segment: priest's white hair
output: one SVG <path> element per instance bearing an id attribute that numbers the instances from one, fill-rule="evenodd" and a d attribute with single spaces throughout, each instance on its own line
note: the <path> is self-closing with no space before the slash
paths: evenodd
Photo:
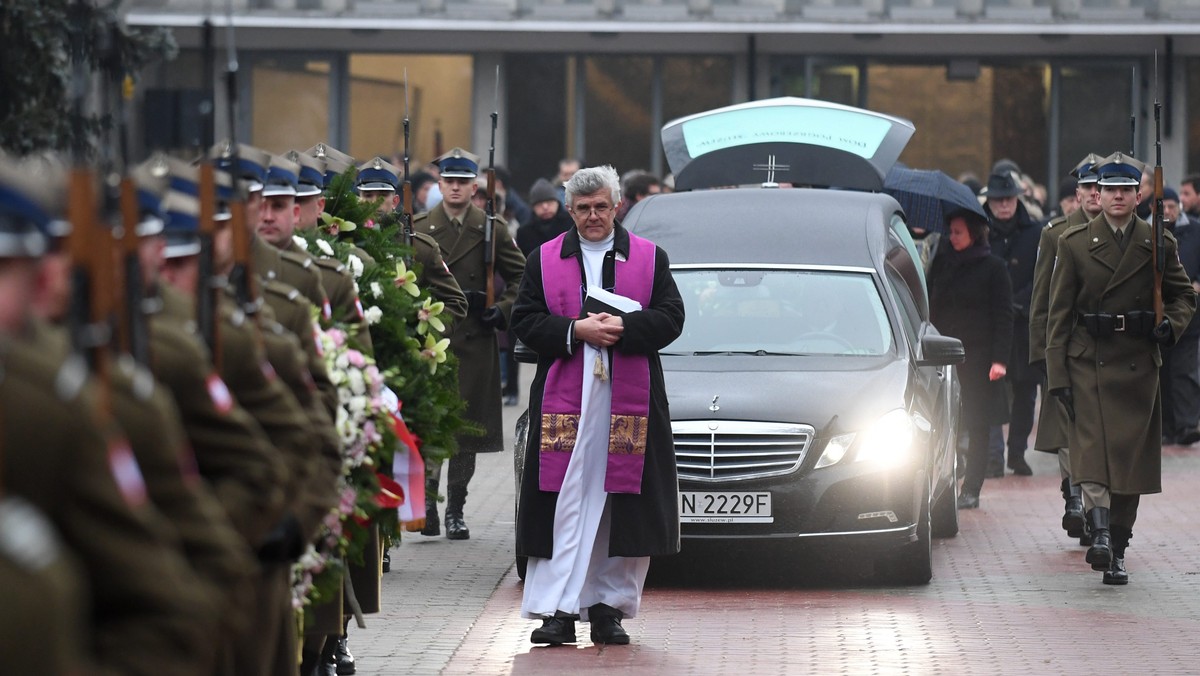
<path id="1" fill-rule="evenodd" d="M 620 178 L 614 167 L 609 165 L 579 169 L 564 186 L 567 205 L 572 205 L 576 197 L 592 194 L 605 189 L 609 191 L 612 202 L 614 206 L 619 203 L 621 199 Z"/>

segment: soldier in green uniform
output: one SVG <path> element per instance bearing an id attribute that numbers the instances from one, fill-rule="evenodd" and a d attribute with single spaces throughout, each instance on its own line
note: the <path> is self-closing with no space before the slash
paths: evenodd
<path id="1" fill-rule="evenodd" d="M 286 197 L 268 198 L 259 227 L 259 236 L 275 247 L 312 260 L 320 275 L 322 285 L 328 295 L 332 318 L 357 327 L 354 334 L 362 351 L 371 354 L 370 335 L 363 313 L 356 282 L 350 271 L 337 259 L 312 256 L 294 237 L 295 230 L 310 231 L 315 229 L 323 204 L 324 174 L 321 161 L 296 151 L 291 151 L 286 155 L 299 166 L 298 181 L 294 201 L 295 209 L 286 209 Z"/>
<path id="2" fill-rule="evenodd" d="M 525 258 L 508 233 L 506 222 L 498 216 L 490 223 L 485 212 L 471 204 L 480 159 L 458 147 L 437 159 L 441 172 L 439 184 L 444 199 L 432 209 L 414 218 L 414 230 L 436 240 L 446 263 L 468 300 L 467 317 L 455 325 L 450 336 L 451 348 L 459 361 L 460 394 L 467 402 L 466 418 L 485 429 L 484 437 L 463 435 L 458 439 L 459 450 L 449 461 L 445 523 L 449 539 L 469 539 L 463 512 L 470 480 L 475 470 L 475 453 L 502 451 L 503 441 L 499 352 L 496 331 L 505 329 L 523 276 Z M 488 299 L 486 292 L 492 272 L 500 275 L 507 286 L 502 296 Z M 437 535 L 436 503 L 427 499 L 427 534 Z M 430 468 L 427 495 L 436 497 L 441 467 Z M 494 271 L 485 266 L 485 229 L 490 229 L 489 239 L 492 247 Z"/>
<path id="3" fill-rule="evenodd" d="M 1041 232 L 1034 276 L 1030 309 L 1030 363 L 1041 371 L 1045 372 L 1046 329 L 1050 284 L 1059 237 L 1069 228 L 1086 223 L 1101 214 L 1099 179 L 1095 171 L 1099 156 L 1090 153 L 1070 172 L 1077 182 L 1076 192 L 1079 208 L 1067 215 L 1052 219 Z M 1047 398 L 1042 401 L 1034 446 L 1035 450 L 1057 454 L 1062 479 L 1061 490 L 1064 501 L 1062 527 L 1070 537 L 1079 538 L 1081 546 L 1091 544 L 1085 528 L 1081 487 L 1071 482 L 1067 433 L 1068 422 L 1064 408 L 1055 399 Z"/>
<path id="4" fill-rule="evenodd" d="M 1051 279 L 1046 354 L 1050 393 L 1061 401 L 1070 420 L 1069 441 L 1072 482 L 1081 486 L 1092 543 L 1085 558 L 1094 570 L 1103 571 L 1104 584 L 1126 584 L 1125 554 L 1136 519 L 1140 495 L 1161 492 L 1161 408 L 1158 373 L 1161 362 L 1159 345 L 1171 345 L 1182 332 L 1195 312 L 1196 294 L 1179 260 L 1176 241 L 1168 231 L 1164 238 L 1166 266 L 1162 276 L 1163 319 L 1156 322 L 1154 300 L 1153 228 L 1135 215 L 1143 163 L 1117 152 L 1097 163 L 1103 213 L 1089 222 L 1067 229 L 1058 241 L 1056 260 Z"/>
<path id="5" fill-rule="evenodd" d="M 433 298 L 444 303 L 443 318 L 448 331 L 458 322 L 467 316 L 467 302 L 456 276 L 452 274 L 444 259 L 442 249 L 434 238 L 416 228 L 414 219 L 414 234 L 411 242 L 404 242 L 413 248 L 414 267 L 418 275 L 418 287 L 428 290 Z M 399 178 L 396 167 L 377 157 L 361 165 L 356 180 L 356 189 L 362 202 L 380 203 L 379 210 L 381 214 L 394 212 L 400 205 L 401 196 L 398 192 Z"/>
<path id="6" fill-rule="evenodd" d="M 247 616 L 238 612 L 238 596 L 245 593 L 255 571 L 255 561 L 210 490 L 200 479 L 194 454 L 186 442 L 180 414 L 168 390 L 159 386 L 152 373 L 126 353 L 118 354 L 109 371 L 113 417 L 128 439 L 132 452 L 142 470 L 150 502 L 166 517 L 173 538 L 179 542 L 187 559 L 206 587 L 205 595 L 224 599 L 221 616 L 225 624 L 222 644 L 246 628 Z M 62 327 L 67 319 L 70 260 L 62 248 L 72 224 L 57 229 L 50 251 L 42 258 L 39 285 L 30 304 L 37 321 L 31 339 L 55 359 L 66 360 L 71 352 L 66 332 L 51 327 L 51 323 Z M 147 239 L 162 232 L 164 222 L 155 196 L 144 190 L 139 196 L 143 217 L 136 227 L 137 236 Z M 66 174 L 47 175 L 45 171 L 38 177 L 59 189 L 58 195 L 67 195 Z M 141 308 L 126 308 L 131 312 L 141 312 Z"/>
<path id="7" fill-rule="evenodd" d="M 24 176 L 10 161 L 0 162 L 0 305 L 0 358 L 5 363 L 0 385 L 0 411 L 4 411 L 0 445 L 4 452 L 0 489 L 7 497 L 23 499 L 48 516 L 78 560 L 86 563 L 89 649 L 99 671 L 128 674 L 203 674 L 210 670 L 218 635 L 219 605 L 204 593 L 204 588 L 164 529 L 163 516 L 152 507 L 137 460 L 94 397 L 106 394 L 107 383 L 90 380 L 84 360 L 74 357 L 64 362 L 30 340 L 31 320 L 29 302 L 36 288 L 37 261 L 30 257 L 46 248 L 43 232 L 50 222 L 53 186 Z M 24 621 L 24 608 L 6 608 L 6 613 Z"/>

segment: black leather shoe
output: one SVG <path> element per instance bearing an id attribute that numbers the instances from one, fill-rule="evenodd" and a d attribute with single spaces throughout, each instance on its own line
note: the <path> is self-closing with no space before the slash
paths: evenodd
<path id="1" fill-rule="evenodd" d="M 315 676 L 336 676 L 337 672 L 337 666 L 335 662 L 328 662 L 317 665 L 315 673 Z"/>
<path id="2" fill-rule="evenodd" d="M 1091 566 L 1093 570 L 1104 571 L 1109 569 L 1112 559 L 1111 538 L 1109 528 L 1109 508 L 1095 507 L 1087 512 L 1087 519 L 1092 538 L 1092 543 L 1086 554 L 1085 559 Z"/>
<path id="3" fill-rule="evenodd" d="M 1000 461 L 990 461 L 986 469 L 985 474 L 985 478 L 1003 478 L 1005 474 L 1004 462 Z"/>
<path id="4" fill-rule="evenodd" d="M 979 507 L 979 496 L 973 493 L 963 492 L 958 496 L 956 504 L 957 508 L 961 510 L 968 509 L 975 509 Z"/>
<path id="5" fill-rule="evenodd" d="M 390 572 L 390 552 L 386 551 L 383 554 L 381 564 L 381 569 L 384 574 Z"/>
<path id="6" fill-rule="evenodd" d="M 560 645 L 568 643 L 575 643 L 577 640 L 575 628 L 575 621 L 569 617 L 556 616 L 544 619 L 542 627 L 534 630 L 530 638 L 531 643 L 537 644 Z"/>
<path id="7" fill-rule="evenodd" d="M 348 638 L 344 636 L 338 639 L 335 655 L 336 657 L 336 673 L 340 676 L 348 676 L 356 673 L 355 659 L 348 648 Z"/>
<path id="8" fill-rule="evenodd" d="M 629 634 L 621 627 L 622 612 L 603 603 L 589 607 L 589 621 L 591 625 L 590 638 L 594 644 L 621 645 L 627 645 L 630 641 Z"/>
<path id="9" fill-rule="evenodd" d="M 1031 476 L 1033 473 L 1032 469 L 1028 464 L 1024 457 L 1010 457 L 1008 461 L 1008 468 L 1013 470 L 1014 474 L 1021 476 Z"/>
<path id="10" fill-rule="evenodd" d="M 462 516 L 458 514 L 447 514 L 446 519 L 446 537 L 451 540 L 466 540 L 470 538 L 470 532 L 464 521 Z"/>
<path id="11" fill-rule="evenodd" d="M 1178 445 L 1185 446 L 1190 446 L 1200 441 L 1200 431 L 1195 428 L 1192 428 L 1185 431 L 1178 436 L 1177 441 Z"/>

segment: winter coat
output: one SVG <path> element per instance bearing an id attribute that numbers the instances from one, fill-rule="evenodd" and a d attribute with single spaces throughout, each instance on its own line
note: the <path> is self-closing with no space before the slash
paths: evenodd
<path id="1" fill-rule="evenodd" d="M 528 257 L 540 246 L 574 227 L 574 223 L 564 206 L 559 204 L 556 212 L 550 220 L 543 220 L 535 218 L 519 228 L 516 237 L 516 241 L 523 254 Z"/>
<path id="2" fill-rule="evenodd" d="M 1141 494 L 1161 492 L 1161 406 L 1158 371 L 1162 362 L 1158 345 L 1149 337 L 1122 330 L 1104 338 L 1089 334 L 1082 313 L 1124 314 L 1136 311 L 1153 312 L 1153 268 L 1151 254 L 1151 225 L 1135 217 L 1127 232 L 1128 243 L 1122 252 L 1103 213 L 1088 223 L 1068 229 L 1058 240 L 1056 263 L 1051 280 L 1047 350 L 1048 390 L 1071 387 L 1076 418 L 1069 431 L 1071 474 L 1074 483 L 1091 482 L 1103 484 L 1116 494 Z M 1175 237 L 1167 232 L 1162 292 L 1165 317 L 1170 321 L 1173 337 L 1181 336 L 1195 310 L 1195 293 L 1179 259 Z"/>
<path id="3" fill-rule="evenodd" d="M 1017 210 L 1013 218 L 1005 222 L 998 221 L 991 215 L 990 208 L 984 205 L 989 217 L 989 243 L 993 253 L 1007 264 L 1012 291 L 1013 305 L 1013 354 L 1007 362 L 1009 366 L 1008 377 L 1012 380 L 1040 380 L 1042 374 L 1029 368 L 1029 320 L 1036 261 L 1041 230 L 1037 221 L 1030 216 L 1023 203 L 1018 202 Z"/>
<path id="4" fill-rule="evenodd" d="M 1000 424 L 1008 420 L 1008 408 L 1004 380 L 990 381 L 989 374 L 992 363 L 1009 364 L 1013 336 L 1012 295 L 1009 279 L 1004 261 L 992 255 L 965 257 L 947 249 L 934 259 L 929 276 L 931 320 L 940 333 L 962 340 L 967 359 L 958 369 L 962 393 L 962 414 L 968 421 L 986 419 L 989 424 Z"/>

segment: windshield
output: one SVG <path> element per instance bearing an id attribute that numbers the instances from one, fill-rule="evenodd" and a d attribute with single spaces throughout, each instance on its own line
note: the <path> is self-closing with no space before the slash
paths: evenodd
<path id="1" fill-rule="evenodd" d="M 892 342 L 890 323 L 873 278 L 868 273 L 801 270 L 672 270 L 685 304 L 687 318 L 681 336 L 665 349 L 663 353 L 697 355 L 735 353 L 758 354 L 871 356 L 889 353 Z"/>

